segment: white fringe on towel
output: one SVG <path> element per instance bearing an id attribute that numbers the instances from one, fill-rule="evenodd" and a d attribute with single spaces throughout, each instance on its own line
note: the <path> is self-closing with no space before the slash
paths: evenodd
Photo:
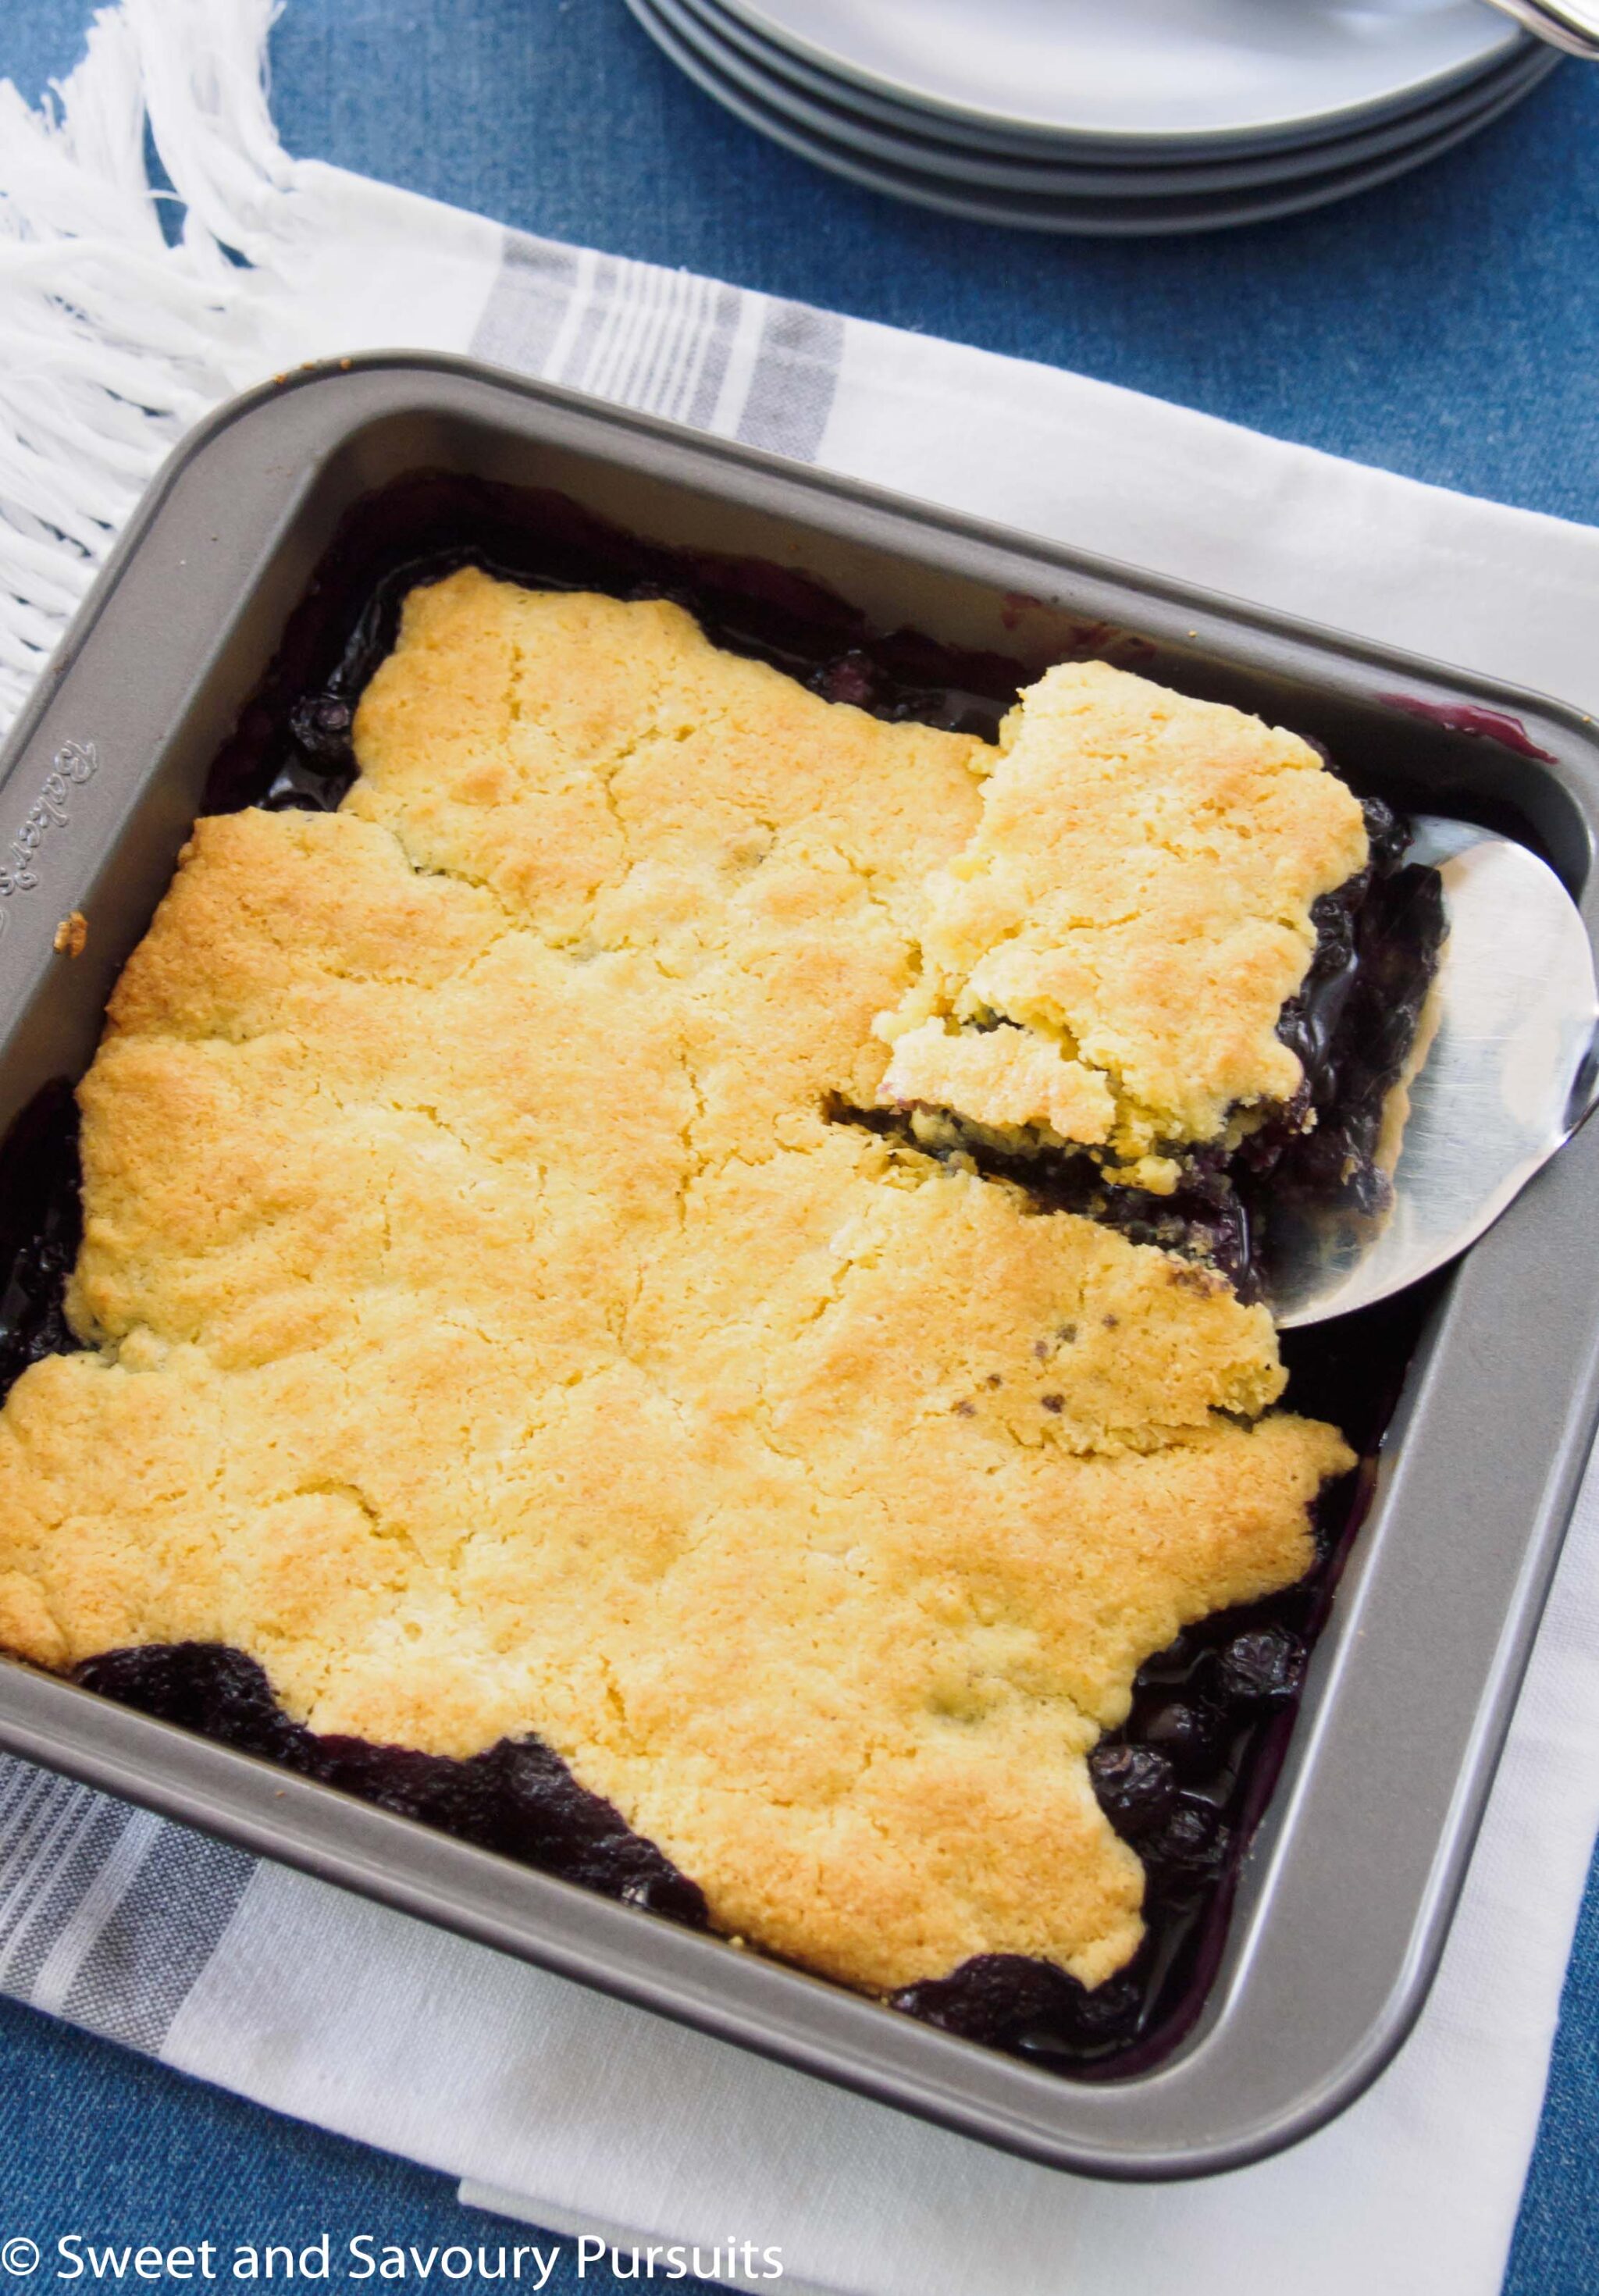
<path id="1" fill-rule="evenodd" d="M 63 631 L 119 528 L 171 446 L 214 403 L 303 354 L 293 316 L 296 171 L 277 142 L 266 101 L 266 50 L 276 0 L 127 0 L 97 14 L 84 60 L 37 113 L 8 81 L 0 86 L 0 732 L 9 723 Z M 176 195 L 153 191 L 145 162 L 147 129 Z M 168 244 L 161 207 L 181 218 L 181 235 Z"/>
<path id="2" fill-rule="evenodd" d="M 0 82 L 0 734 L 15 715 L 144 488 L 182 435 L 220 400 L 308 360 L 375 349 L 466 353 L 798 457 L 813 458 L 835 395 L 846 324 L 840 318 L 715 282 L 507 232 L 486 219 L 281 149 L 266 107 L 266 51 L 276 0 L 122 0 L 96 17 L 85 60 L 38 114 Z M 153 191 L 146 166 L 147 137 L 175 190 Z"/>
<path id="3" fill-rule="evenodd" d="M 265 59 L 275 0 L 125 0 L 97 16 L 85 60 L 38 115 L 0 83 L 0 734 L 14 716 L 149 479 L 185 431 L 217 401 L 308 360 L 377 348 L 465 353 L 797 457 L 813 459 L 834 399 L 846 329 L 841 318 L 715 282 L 505 231 L 486 219 L 281 149 L 267 110 Z M 147 135 L 176 190 L 160 193 L 147 180 Z"/>

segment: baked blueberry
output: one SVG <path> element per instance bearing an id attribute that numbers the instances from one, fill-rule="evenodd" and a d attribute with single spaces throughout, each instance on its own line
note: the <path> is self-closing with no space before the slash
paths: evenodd
<path id="1" fill-rule="evenodd" d="M 1016 1956 L 983 1956 L 972 1958 L 946 1978 L 908 1987 L 892 1997 L 894 2007 L 960 2036 L 1039 2058 L 1079 2057 L 1130 2037 L 1139 2024 L 1144 1999 L 1136 1981 L 1113 1978 L 1091 1989 L 1052 1964 Z"/>
<path id="2" fill-rule="evenodd" d="M 353 761 L 353 704 L 341 696 L 325 693 L 308 695 L 295 703 L 290 714 L 290 729 L 296 742 L 310 758 L 324 766 L 341 767 Z"/>
<path id="3" fill-rule="evenodd" d="M 1172 1807 L 1177 1789 L 1171 1760 L 1152 1746 L 1102 1742 L 1089 1756 L 1089 1772 L 1100 1806 L 1120 1834 L 1134 1840 L 1160 1822 Z"/>
<path id="4" fill-rule="evenodd" d="M 1195 1796 L 1183 1795 L 1157 1828 L 1140 1838 L 1140 1854 L 1156 1883 L 1187 1882 L 1216 1875 L 1225 1865 L 1231 1842 L 1231 1833 L 1212 1806 Z"/>
<path id="5" fill-rule="evenodd" d="M 1307 1656 L 1302 1643 L 1283 1627 L 1267 1626 L 1253 1628 L 1230 1641 L 1220 1652 L 1217 1679 L 1223 1696 L 1236 1702 L 1281 1702 L 1296 1694 L 1301 1685 Z"/>
<path id="6" fill-rule="evenodd" d="M 1224 1718 L 1212 1708 L 1195 1699 L 1176 1697 L 1161 1702 L 1145 1712 L 1140 1723 L 1140 1735 L 1145 1744 L 1163 1756 L 1181 1778 L 1201 1776 L 1216 1766 L 1226 1743 L 1227 1731 Z"/>

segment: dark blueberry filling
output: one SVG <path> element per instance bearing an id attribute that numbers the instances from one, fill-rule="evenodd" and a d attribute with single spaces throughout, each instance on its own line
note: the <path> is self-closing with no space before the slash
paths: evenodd
<path id="1" fill-rule="evenodd" d="M 908 1987 L 894 1997 L 893 2006 L 946 2030 L 1024 2057 L 1059 2061 L 1070 2070 L 1119 2047 L 1136 2025 L 1140 2004 L 1136 1982 L 1122 1974 L 1090 1991 L 1055 1965 L 1018 1956 L 989 1955 L 972 1958 L 949 1977 Z"/>
<path id="2" fill-rule="evenodd" d="M 1221 1921 L 1253 1810 L 1248 1785 L 1275 1693 L 1258 1694 L 1230 1670 L 1237 1645 L 1273 1638 L 1302 1660 L 1304 1643 L 1281 1623 L 1252 1624 L 1237 1613 L 1214 1617 L 1185 1635 L 1140 1670 L 1128 1723 L 1100 1742 L 1088 1764 L 1096 1796 L 1116 1831 L 1134 1847 L 1145 1870 L 1147 1937 L 1134 1961 L 1117 1978 L 1090 1992 L 1057 1970 L 1049 1987 L 1020 1988 L 1009 1972 L 1041 1966 L 1004 1956 L 979 1956 L 943 1980 L 906 1989 L 897 2004 L 949 2030 L 1078 2073 L 1125 2075 L 1158 2058 L 1193 2019 L 1219 1948 Z"/>
<path id="3" fill-rule="evenodd" d="M 1440 878 L 1432 868 L 1403 865 L 1408 825 L 1379 800 L 1364 800 L 1372 857 L 1368 870 L 1314 906 L 1319 938 L 1305 986 L 1283 1010 L 1277 1032 L 1300 1059 L 1306 1078 L 1292 1106 L 1243 1144 L 1238 1158 L 1258 1206 L 1300 1198 L 1370 1214 L 1385 1210 L 1392 1191 L 1376 1160 L 1388 1096 L 1411 1054 L 1446 932 Z"/>
<path id="4" fill-rule="evenodd" d="M 1053 1964 L 993 1955 L 896 1996 L 896 2006 L 947 2029 L 1082 2079 L 1128 2075 L 1160 2061 L 1197 2017 L 1221 1952 L 1241 1853 L 1269 1797 L 1292 1725 L 1302 1670 L 1373 1486 L 1377 1450 L 1438 1282 L 1335 1324 L 1283 1336 L 1292 1406 L 1340 1423 L 1363 1460 L 1356 1474 L 1324 1495 L 1316 1521 L 1321 1559 L 1307 1581 L 1268 1602 L 1202 1621 L 1140 1669 L 1128 1722 L 1095 1749 L 1092 1775 L 1111 1821 L 1134 1842 L 1148 1874 L 1145 1942 L 1129 1969 L 1090 1993 Z M 468 562 L 532 586 L 677 598 L 719 644 L 772 662 L 832 701 L 989 737 L 1034 668 L 998 655 L 961 652 L 912 632 L 875 633 L 856 610 L 807 577 L 759 562 L 673 552 L 621 533 L 566 499 L 438 475 L 404 482 L 362 504 L 340 531 L 212 774 L 206 808 L 335 808 L 356 776 L 350 732 L 356 699 L 393 640 L 406 590 Z M 1318 905 L 1316 960 L 1283 1030 L 1306 1063 L 1308 1096 L 1256 1136 L 1248 1160 L 1194 1155 L 1175 1198 L 1109 1187 L 1083 1158 L 982 1156 L 1050 1208 L 1087 1210 L 1139 1240 L 1191 1251 L 1249 1285 L 1264 1186 L 1293 1185 L 1305 1146 L 1334 1139 L 1340 1185 L 1368 1168 L 1374 1128 L 1365 1123 L 1409 1045 L 1437 948 L 1437 898 L 1398 864 L 1404 831 L 1386 808 L 1368 808 L 1373 869 Z M 508 1856 L 698 1926 L 706 1919 L 701 1892 L 537 1740 L 505 1742 L 463 1763 L 308 1732 L 282 1714 L 256 1661 L 218 1646 L 187 1644 L 110 1652 L 78 1669 L 89 1687 Z M 76 1346 L 62 1308 L 79 1235 L 76 1111 L 66 1084 L 40 1096 L 0 1148 L 0 1396 L 32 1361 Z M 1101 627 L 1084 630 L 1079 652 L 1134 660 L 1142 642 Z M 882 1111 L 834 1111 L 890 1132 L 905 1122 Z M 1308 1136 L 1296 1130 L 1311 1103 L 1323 1119 Z"/>
<path id="5" fill-rule="evenodd" d="M 1256 1292 L 1256 1243 L 1250 1210 L 1224 1158 L 1208 1150 L 1196 1151 L 1186 1161 L 1182 1185 L 1169 1197 L 1110 1184 L 1091 1155 L 1044 1144 L 1011 1149 L 947 1111 L 861 1107 L 835 1098 L 825 1111 L 831 1120 L 858 1127 L 936 1158 L 966 1160 L 985 1174 L 1008 1179 L 1022 1190 L 1039 1211 L 1085 1214 L 1124 1234 L 1134 1242 L 1156 1245 L 1214 1266 L 1247 1299 Z"/>
<path id="6" fill-rule="evenodd" d="M 29 1365 L 48 1355 L 73 1350 L 78 1344 L 66 1322 L 63 1294 L 78 1255 L 81 1234 L 80 1174 L 77 1110 L 71 1088 L 63 1082 L 46 1088 L 23 1114 L 0 1149 L 0 1399 Z"/>
<path id="7" fill-rule="evenodd" d="M 631 1831 L 612 1804 L 580 1786 L 561 1758 L 537 1738 L 503 1742 L 463 1761 L 340 1736 L 318 1736 L 289 1718 L 275 1701 L 266 1675 L 256 1660 L 226 1646 L 194 1643 L 124 1649 L 90 1659 L 76 1670 L 76 1680 L 103 1695 L 341 1789 L 474 1844 L 694 1927 L 707 1925 L 703 1893 L 652 1844 Z"/>
<path id="8" fill-rule="evenodd" d="M 337 808 L 357 775 L 349 733 L 356 702 L 375 668 L 392 649 L 406 593 L 468 564 L 538 589 L 596 590 L 626 599 L 668 598 L 692 612 L 718 646 L 770 662 L 829 700 L 849 701 L 890 722 L 914 720 L 990 739 L 1032 670 L 1011 657 L 942 645 L 913 630 L 877 631 L 858 610 L 808 576 L 761 561 L 673 549 L 622 531 L 563 496 L 439 473 L 407 479 L 365 500 L 346 520 L 286 629 L 275 660 L 217 758 L 208 787 L 205 809 Z M 1112 655 L 1136 642 L 1099 626 L 1100 650 Z"/>

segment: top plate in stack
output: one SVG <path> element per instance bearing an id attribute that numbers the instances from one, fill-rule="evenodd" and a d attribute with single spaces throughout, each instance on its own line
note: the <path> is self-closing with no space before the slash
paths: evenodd
<path id="1" fill-rule="evenodd" d="M 1557 55 L 1479 0 L 1396 0 L 1357 9 L 1344 0 L 1126 0 L 1108 10 L 1102 0 L 627 0 L 667 54 L 732 112 L 803 156 L 868 186 L 947 213 L 1037 229 L 1103 234 L 1198 230 L 1288 214 L 1364 190 L 1448 149 L 1508 109 L 1557 64 Z"/>

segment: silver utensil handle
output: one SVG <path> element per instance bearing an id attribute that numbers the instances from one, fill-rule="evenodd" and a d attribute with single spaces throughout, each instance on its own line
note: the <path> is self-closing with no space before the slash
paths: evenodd
<path id="1" fill-rule="evenodd" d="M 1490 0 L 1490 4 L 1553 45 L 1569 53 L 1592 60 L 1599 60 L 1599 0 Z"/>

